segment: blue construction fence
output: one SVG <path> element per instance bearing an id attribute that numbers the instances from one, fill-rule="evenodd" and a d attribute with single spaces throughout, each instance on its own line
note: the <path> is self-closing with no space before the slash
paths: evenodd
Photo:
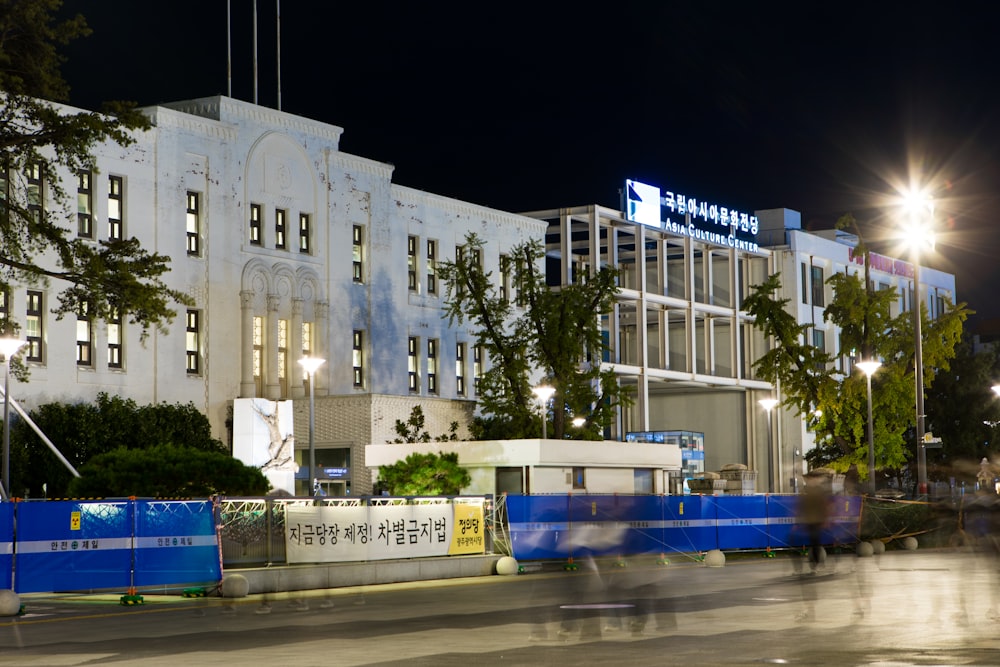
<path id="1" fill-rule="evenodd" d="M 16 502 L 0 503 L 0 589 L 11 589 L 18 593 L 75 591 L 123 590 L 145 587 L 175 587 L 217 584 L 221 579 L 222 569 L 213 502 L 209 501 L 127 500 Z"/>
<path id="2" fill-rule="evenodd" d="M 687 495 L 683 496 L 569 495 L 506 495 L 506 507 L 512 553 L 517 560 L 547 560 L 589 556 L 622 556 L 644 554 L 698 553 L 712 550 L 789 549 L 808 545 L 805 526 L 797 521 L 799 496 L 770 494 L 738 496 Z M 850 544 L 858 540 L 862 503 L 861 496 L 831 496 L 830 520 L 820 536 L 825 545 Z"/>

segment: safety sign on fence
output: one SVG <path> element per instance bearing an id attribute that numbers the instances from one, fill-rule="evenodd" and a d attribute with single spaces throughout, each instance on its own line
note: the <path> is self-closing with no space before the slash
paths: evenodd
<path id="1" fill-rule="evenodd" d="M 138 586 L 174 586 L 215 583 L 221 580 L 221 566 L 212 503 L 208 501 L 109 500 L 105 501 L 57 501 L 0 503 L 0 585 L 8 577 L 5 587 L 20 593 L 66 591 L 121 590 Z M 16 542 L 12 537 L 15 521 L 17 526 Z"/>

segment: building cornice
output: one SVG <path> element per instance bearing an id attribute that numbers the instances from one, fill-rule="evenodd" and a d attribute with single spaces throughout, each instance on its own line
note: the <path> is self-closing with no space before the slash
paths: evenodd
<path id="1" fill-rule="evenodd" d="M 531 234 L 541 236 L 547 228 L 548 223 L 538 219 L 474 204 L 394 184 L 391 187 L 391 196 L 404 205 L 411 205 L 432 207 L 453 215 L 479 219 L 485 222 L 508 225 L 530 230 Z"/>
<path id="2" fill-rule="evenodd" d="M 193 116 L 217 121 L 221 123 L 235 125 L 245 122 L 255 123 L 311 135 L 332 143 L 334 148 L 338 147 L 343 128 L 298 116 L 277 110 L 223 96 L 215 96 L 198 99 L 167 103 L 151 109 L 158 112 L 159 109 L 169 109 Z"/>
<path id="3" fill-rule="evenodd" d="M 331 168 L 338 168 L 350 172 L 358 172 L 374 176 L 386 180 L 390 180 L 394 169 L 393 165 L 334 150 L 329 152 L 329 164 Z"/>

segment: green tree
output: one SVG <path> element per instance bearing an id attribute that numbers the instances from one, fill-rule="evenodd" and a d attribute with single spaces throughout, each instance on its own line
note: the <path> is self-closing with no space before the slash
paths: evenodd
<path id="1" fill-rule="evenodd" d="M 108 103 L 102 112 L 78 111 L 55 103 L 67 100 L 68 89 L 58 69 L 63 60 L 57 47 L 90 33 L 81 15 L 62 21 L 55 20 L 62 0 L 21 0 L 0 3 L 0 153 L 0 289 L 7 290 L 13 285 L 47 285 L 54 279 L 64 286 L 58 295 L 58 304 L 52 311 L 59 317 L 82 312 L 95 319 L 107 319 L 114 314 L 139 326 L 144 337 L 151 326 L 161 330 L 177 315 L 171 303 L 192 304 L 190 297 L 166 286 L 161 277 L 168 271 L 168 256 L 145 251 L 136 238 L 95 242 L 76 237 L 76 205 L 71 205 L 62 178 L 72 178 L 74 191 L 77 173 L 95 170 L 94 148 L 103 142 L 127 146 L 134 142 L 135 132 L 149 128 L 149 120 L 129 103 Z M 17 333 L 17 324 L 12 320 L 0 320 L 0 333 Z M 41 186 L 26 179 L 28 173 L 41 177 Z M 24 377 L 25 367 L 16 365 L 15 372 Z"/>
<path id="2" fill-rule="evenodd" d="M 840 472 L 855 464 L 863 478 L 868 478 L 867 409 L 867 386 L 864 374 L 858 370 L 845 377 L 836 367 L 832 356 L 810 344 L 812 324 L 799 324 L 786 307 L 790 300 L 778 298 L 780 275 L 775 275 L 753 289 L 743 307 L 755 320 L 755 326 L 774 342 L 772 347 L 754 363 L 754 371 L 763 379 L 780 386 L 783 405 L 806 417 L 809 428 L 816 434 L 817 448 L 808 455 L 813 465 L 829 465 Z M 866 272 L 864 280 L 856 275 L 837 273 L 828 280 L 835 294 L 824 312 L 824 319 L 840 328 L 840 349 L 858 351 L 857 358 L 881 359 L 882 365 L 873 378 L 874 443 L 877 469 L 897 470 L 906 464 L 910 450 L 903 434 L 915 420 L 914 332 L 911 312 L 892 317 L 890 307 L 897 295 L 891 290 L 875 290 Z M 948 370 L 969 311 L 963 304 L 946 303 L 945 312 L 931 322 L 921 304 L 925 388 L 933 384 L 937 372 Z M 869 253 L 862 244 L 857 251 Z"/>
<path id="3" fill-rule="evenodd" d="M 395 464 L 379 467 L 379 485 L 391 495 L 398 496 L 441 496 L 458 495 L 472 480 L 467 470 L 458 465 L 458 453 L 413 453 Z"/>
<path id="4" fill-rule="evenodd" d="M 994 347 L 975 353 L 967 334 L 956 348 L 956 356 L 951 361 L 948 369 L 939 371 L 926 395 L 925 408 L 928 415 L 927 428 L 943 441 L 941 449 L 927 449 L 928 469 L 936 472 L 939 479 L 955 476 L 973 483 L 981 459 L 985 457 L 993 460 L 1000 452 L 1000 440 L 998 430 L 1000 422 L 1000 400 L 991 388 L 1000 377 L 1000 360 Z"/>
<path id="5" fill-rule="evenodd" d="M 613 423 L 617 406 L 631 403 L 627 392 L 617 381 L 612 370 L 601 370 L 601 360 L 606 349 L 598 316 L 611 310 L 618 290 L 618 270 L 607 265 L 580 282 L 558 288 L 548 288 L 543 270 L 544 248 L 539 240 L 531 240 L 511 248 L 509 272 L 516 295 L 512 301 L 492 280 L 492 272 L 484 272 L 478 258 L 482 256 L 483 242 L 476 234 L 468 234 L 464 251 L 452 262 L 443 262 L 438 270 L 446 286 L 445 313 L 451 324 L 469 321 L 475 328 L 476 343 L 484 348 L 492 365 L 478 381 L 477 391 L 482 414 L 473 425 L 473 436 L 479 439 L 538 437 L 541 432 L 538 406 L 529 380 L 536 369 L 555 390 L 552 400 L 552 438 L 567 437 L 567 415 L 585 418 L 584 426 L 571 432 L 574 438 L 600 439 L 604 428 Z"/>
<path id="6" fill-rule="evenodd" d="M 179 445 L 203 451 L 227 453 L 220 440 L 212 438 L 207 418 L 192 404 L 155 404 L 140 406 L 131 400 L 101 392 L 93 403 L 46 403 L 28 413 L 31 418 L 77 470 L 95 456 L 119 448 L 140 449 L 162 445 Z M 11 476 L 12 494 L 19 496 L 42 496 L 44 483 L 48 497 L 66 496 L 72 475 L 24 420 L 11 421 Z"/>
<path id="7" fill-rule="evenodd" d="M 213 495 L 264 495 L 269 489 L 269 482 L 258 468 L 248 466 L 224 453 L 171 445 L 161 445 L 143 449 L 118 448 L 95 456 L 80 469 L 81 477 L 73 479 L 68 488 L 68 495 L 75 497 L 205 497 Z"/>

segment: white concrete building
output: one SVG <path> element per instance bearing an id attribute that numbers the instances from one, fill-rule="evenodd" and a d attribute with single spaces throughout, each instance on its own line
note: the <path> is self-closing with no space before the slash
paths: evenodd
<path id="1" fill-rule="evenodd" d="M 853 253 L 859 239 L 854 235 L 837 229 L 812 232 L 802 231 L 800 213 L 786 209 L 758 211 L 761 244 L 769 247 L 773 254 L 771 270 L 781 272 L 782 298 L 786 299 L 798 322 L 812 325 L 812 343 L 835 357 L 837 370 L 842 373 L 851 373 L 857 360 L 851 354 L 855 351 L 840 349 L 840 329 L 823 320 L 823 311 L 833 297 L 833 291 L 825 282 L 835 273 L 847 273 L 864 278 L 864 255 Z M 777 477 L 788 490 L 793 471 L 801 475 L 803 463 L 802 458 L 815 444 L 813 434 L 807 430 L 804 420 L 787 411 L 776 413 L 775 436 L 779 455 Z M 892 309 L 892 316 L 912 311 L 917 303 L 913 288 L 914 266 L 910 261 L 871 252 L 870 275 L 876 289 L 890 288 L 898 293 L 898 299 Z M 922 266 L 919 271 L 919 297 L 933 320 L 944 313 L 946 299 L 953 304 L 957 302 L 955 275 Z"/>
<path id="2" fill-rule="evenodd" d="M 681 469 L 681 451 L 677 446 L 658 444 L 563 440 L 524 439 L 520 440 L 423 443 L 419 444 L 374 444 L 367 447 L 366 462 L 376 476 L 379 465 L 390 465 L 415 452 L 458 453 L 460 465 L 469 471 L 471 483 L 463 492 L 473 494 L 524 493 L 623 494 L 660 494 L 669 492 L 670 476 Z"/>
<path id="3" fill-rule="evenodd" d="M 756 377 L 751 365 L 769 346 L 741 307 L 750 288 L 780 270 L 783 293 L 798 321 L 813 324 L 813 342 L 838 357 L 840 370 L 850 372 L 854 360 L 839 348 L 839 330 L 822 317 L 833 291 L 824 282 L 835 272 L 863 273 L 863 256 L 853 255 L 857 237 L 832 230 L 814 233 L 801 230 L 800 213 L 784 209 L 766 210 L 750 215 L 687 196 L 629 181 L 621 212 L 594 205 L 526 213 L 549 222 L 546 237 L 549 285 L 568 284 L 609 263 L 622 269 L 621 292 L 613 312 L 600 314 L 610 350 L 603 362 L 616 373 L 620 382 L 634 389 L 635 405 L 620 411 L 618 423 L 604 435 L 608 439 L 648 438 L 650 434 L 690 433 L 703 440 L 704 471 L 715 471 L 730 463 L 741 463 L 758 472 L 757 491 L 793 492 L 793 478 L 805 472 L 804 456 L 815 443 L 802 418 L 784 410 L 774 411 L 769 439 L 767 413 L 757 401 L 778 396 L 774 387 Z M 912 263 L 872 253 L 872 276 L 878 288 L 890 286 L 901 294 L 896 313 L 912 309 Z M 921 266 L 920 294 L 933 319 L 943 312 L 945 298 L 955 302 L 955 276 Z M 658 203 L 644 218 L 642 208 L 643 190 Z"/>
<path id="4" fill-rule="evenodd" d="M 228 441 L 233 398 L 294 399 L 298 460 L 308 441 L 307 379 L 296 360 L 307 354 L 327 359 L 316 375 L 316 466 L 341 471 L 326 490 L 331 493 L 367 493 L 371 488 L 362 445 L 393 439 L 395 419 L 406 420 L 413 405 L 422 404 L 431 434 L 445 433 L 453 420 L 465 425 L 474 407 L 475 378 L 484 363 L 468 329 L 449 327 L 442 315 L 443 289 L 434 273 L 438 261 L 452 258 L 470 230 L 485 240 L 484 269 L 498 274 L 500 255 L 517 243 L 540 236 L 545 225 L 532 219 L 392 184 L 392 166 L 339 151 L 342 128 L 224 97 L 213 97 L 145 109 L 153 125 L 129 147 L 99 146 L 94 172 L 53 174 L 79 202 L 46 202 L 46 206 L 64 207 L 71 232 L 96 242 L 109 236 L 136 237 L 145 248 L 173 258 L 166 284 L 193 297 L 195 307 L 182 309 L 167 335 L 153 331 L 143 344 L 137 326 L 56 319 L 51 312 L 61 285 L 13 288 L 1 303 L 32 342 L 24 351 L 32 374 L 28 383 L 12 382 L 11 395 L 29 408 L 51 401 L 88 401 L 104 390 L 139 402 L 191 402 L 208 416 L 215 436 Z"/>

